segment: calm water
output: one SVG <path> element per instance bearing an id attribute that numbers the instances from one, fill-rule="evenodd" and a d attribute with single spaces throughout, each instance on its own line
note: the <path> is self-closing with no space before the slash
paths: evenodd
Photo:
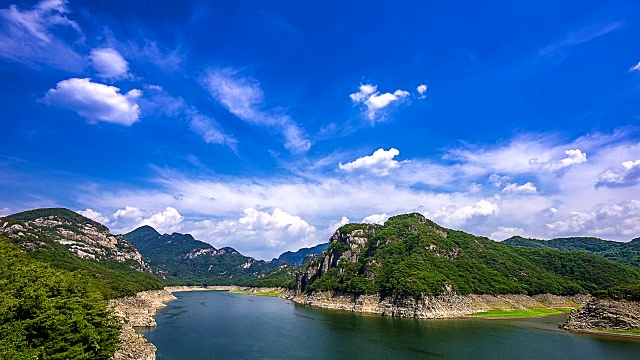
<path id="1" fill-rule="evenodd" d="M 177 299 L 158 311 L 157 318 L 158 328 L 141 331 L 158 349 L 158 359 L 407 359 L 617 359 L 640 359 L 640 344 L 639 340 L 573 334 L 558 330 L 557 325 L 564 317 L 551 317 L 533 320 L 432 320 L 402 319 L 327 310 L 298 305 L 279 298 L 249 296 L 216 291 L 176 293 Z"/>

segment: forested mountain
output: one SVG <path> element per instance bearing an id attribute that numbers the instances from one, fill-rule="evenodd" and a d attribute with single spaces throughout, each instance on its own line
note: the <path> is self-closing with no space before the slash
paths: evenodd
<path id="1" fill-rule="evenodd" d="M 322 243 L 310 248 L 302 248 L 294 252 L 288 251 L 282 254 L 278 258 L 274 258 L 271 262 L 275 264 L 282 264 L 287 263 L 293 265 L 302 265 L 306 258 L 308 260 L 315 255 L 319 255 L 323 252 L 328 248 L 328 243 Z"/>
<path id="2" fill-rule="evenodd" d="M 194 239 L 191 235 L 178 233 L 168 234 L 160 234 L 150 226 L 143 226 L 124 235 L 142 254 L 149 263 L 154 273 L 160 276 L 167 285 L 218 285 L 241 284 L 248 280 L 255 279 L 260 275 L 274 270 L 277 265 L 242 255 L 233 248 L 227 247 L 216 249 L 210 244 Z"/>
<path id="3" fill-rule="evenodd" d="M 344 225 L 334 233 L 329 242 L 329 249 L 318 259 L 313 260 L 304 273 L 297 277 L 297 291 L 331 290 L 349 293 L 379 293 L 385 295 L 403 295 L 440 294 L 450 292 L 461 294 L 507 294 L 512 293 L 535 294 L 545 293 L 560 294 L 590 293 L 618 286 L 625 286 L 640 283 L 640 269 L 624 265 L 584 252 L 562 252 L 557 250 L 514 247 L 463 232 L 444 228 L 416 213 L 391 217 L 384 225 L 358 224 Z"/>
<path id="4" fill-rule="evenodd" d="M 124 237 L 111 235 L 106 227 L 67 209 L 54 208 L 32 210 L 0 218 L 0 359 L 109 359 L 116 348 L 121 325 L 112 318 L 107 307 L 107 299 L 131 295 L 140 291 L 163 288 L 162 282 L 150 272 L 150 268 L 136 249 Z"/>
<path id="5" fill-rule="evenodd" d="M 629 242 L 625 242 L 609 241 L 598 238 L 590 237 L 579 237 L 557 238 L 549 240 L 528 239 L 519 236 L 515 236 L 501 242 L 506 245 L 531 248 L 552 249 L 563 251 L 585 251 L 618 262 L 629 265 L 640 266 L 640 238 L 633 239 Z"/>
<path id="6" fill-rule="evenodd" d="M 48 264 L 53 268 L 81 273 L 101 291 L 106 298 L 112 298 L 134 294 L 140 291 L 162 288 L 162 282 L 152 274 L 149 267 L 135 247 L 123 237 L 110 234 L 105 226 L 67 209 L 59 208 L 31 210 L 0 218 L 0 232 L 32 258 Z"/>

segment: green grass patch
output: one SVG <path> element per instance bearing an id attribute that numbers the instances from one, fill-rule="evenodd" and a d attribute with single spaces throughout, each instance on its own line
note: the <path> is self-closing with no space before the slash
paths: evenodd
<path id="1" fill-rule="evenodd" d="M 557 314 L 561 314 L 570 311 L 570 309 L 564 308 L 552 309 L 554 308 L 538 308 L 534 309 L 518 310 L 520 309 L 513 310 L 493 309 L 489 311 L 476 313 L 468 315 L 472 317 L 487 318 L 524 318 L 545 316 Z"/>
<path id="2" fill-rule="evenodd" d="M 255 292 L 251 292 L 240 290 L 230 290 L 229 293 L 248 295 L 262 296 L 275 297 L 279 297 L 280 295 L 278 292 L 274 291 Z"/>

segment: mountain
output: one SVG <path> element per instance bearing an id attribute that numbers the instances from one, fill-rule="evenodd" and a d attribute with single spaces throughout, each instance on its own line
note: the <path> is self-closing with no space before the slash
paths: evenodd
<path id="1" fill-rule="evenodd" d="M 323 252 L 328 248 L 328 243 L 323 243 L 310 248 L 302 248 L 295 252 L 288 251 L 282 254 L 278 258 L 274 258 L 271 262 L 274 264 L 282 264 L 287 263 L 293 265 L 302 265 L 305 259 L 309 260 L 315 255 L 319 255 Z"/>
<path id="2" fill-rule="evenodd" d="M 233 248 L 227 247 L 216 249 L 210 244 L 194 239 L 191 235 L 178 233 L 168 234 L 161 234 L 149 226 L 143 226 L 124 235 L 141 253 L 144 258 L 148 261 L 154 273 L 158 275 L 169 285 L 220 285 L 241 284 L 248 280 L 255 279 L 261 274 L 274 270 L 278 266 L 266 262 L 242 255 Z"/>
<path id="3" fill-rule="evenodd" d="M 53 268 L 81 274 L 108 298 L 132 295 L 139 291 L 162 288 L 162 284 L 158 278 L 151 273 L 150 268 L 136 248 L 122 236 L 111 234 L 107 227 L 70 210 L 62 208 L 45 208 L 26 211 L 0 218 L 0 235 L 4 235 L 9 241 L 16 245 L 30 257 L 47 264 Z"/>
<path id="4" fill-rule="evenodd" d="M 561 295 L 594 292 L 618 286 L 640 284 L 640 269 L 624 265 L 584 252 L 563 252 L 555 250 L 514 247 L 463 232 L 444 228 L 418 213 L 393 216 L 384 225 L 366 224 L 347 224 L 338 229 L 329 240 L 329 247 L 320 258 L 313 260 L 303 273 L 298 274 L 296 288 L 297 292 L 308 292 L 318 290 L 329 290 L 350 294 L 377 293 L 384 295 L 409 295 L 454 293 L 463 294 L 534 294 L 549 293 Z"/>
<path id="5" fill-rule="evenodd" d="M 640 267 L 640 238 L 636 238 L 629 242 L 621 242 L 604 240 L 599 238 L 591 237 L 579 237 L 557 238 L 549 240 L 528 239 L 518 236 L 514 236 L 501 242 L 506 245 L 521 247 L 545 249 L 553 249 L 563 251 L 585 251 L 624 264 L 636 266 Z"/>

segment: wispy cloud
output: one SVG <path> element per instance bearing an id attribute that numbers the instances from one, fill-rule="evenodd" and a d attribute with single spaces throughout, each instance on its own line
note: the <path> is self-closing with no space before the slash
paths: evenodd
<path id="1" fill-rule="evenodd" d="M 239 71 L 227 68 L 212 68 L 205 73 L 201 80 L 202 84 L 212 97 L 231 113 L 242 120 L 250 124 L 269 127 L 278 130 L 284 138 L 284 146 L 290 151 L 296 153 L 306 152 L 312 146 L 304 131 L 289 115 L 275 109 L 265 109 L 265 96 L 260 84 L 256 79 L 242 76 Z"/>
<path id="2" fill-rule="evenodd" d="M 65 37 L 70 37 L 69 30 L 74 34 L 73 41 L 82 41 L 84 36 L 78 24 L 67 16 L 70 12 L 67 6 L 67 2 L 63 0 L 43 0 L 30 9 L 21 10 L 14 4 L 5 9 L 0 9 L 0 58 L 9 61 L 21 63 L 31 66 L 45 65 L 64 70 L 78 72 L 86 66 L 86 59 L 72 48 Z"/>
<path id="3" fill-rule="evenodd" d="M 589 26 L 569 33 L 562 39 L 547 46 L 539 50 L 538 54 L 541 56 L 545 56 L 550 55 L 568 48 L 577 45 L 593 40 L 612 32 L 620 28 L 624 25 L 624 21 L 615 21 L 607 23 Z"/>

